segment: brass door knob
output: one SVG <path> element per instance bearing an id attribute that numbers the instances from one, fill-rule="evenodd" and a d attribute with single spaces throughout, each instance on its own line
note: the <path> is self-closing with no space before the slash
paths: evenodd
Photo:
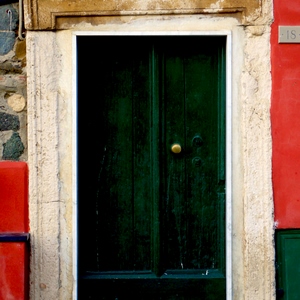
<path id="1" fill-rule="evenodd" d="M 180 153 L 182 149 L 180 144 L 175 143 L 175 145 L 174 143 L 171 147 L 171 151 L 176 154 L 179 154 Z"/>

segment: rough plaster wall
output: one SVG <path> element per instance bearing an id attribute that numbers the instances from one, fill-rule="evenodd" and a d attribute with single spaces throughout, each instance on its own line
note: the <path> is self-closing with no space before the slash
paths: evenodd
<path id="1" fill-rule="evenodd" d="M 243 102 L 242 117 L 242 133 L 243 137 L 242 148 L 242 155 L 244 163 L 243 181 L 244 191 L 243 199 L 244 203 L 243 213 L 244 223 L 244 285 L 244 299 L 275 299 L 275 251 L 273 239 L 274 232 L 273 223 L 273 200 L 272 196 L 271 163 L 272 149 L 270 114 L 271 84 L 270 45 L 270 27 L 272 20 L 272 1 L 263 1 L 262 16 L 254 21 L 254 26 L 245 27 L 244 63 L 241 81 L 241 97 Z"/>
<path id="2" fill-rule="evenodd" d="M 242 149 L 243 153 L 244 165 L 243 183 L 244 189 L 243 202 L 244 200 L 244 232 L 245 230 L 244 251 L 245 255 L 244 260 L 245 294 L 245 299 L 271 299 L 274 295 L 274 272 L 273 268 L 274 260 L 274 250 L 272 246 L 273 224 L 273 209 L 271 173 L 271 145 L 270 122 L 270 92 L 271 88 L 270 65 L 270 26 L 250 26 L 245 28 L 246 40 L 244 51 L 245 55 L 245 63 L 243 71 L 241 96 L 243 100 L 242 121 L 243 144 Z"/>
<path id="3" fill-rule="evenodd" d="M 233 300 L 275 299 L 274 290 L 275 286 L 273 232 L 273 208 L 271 178 L 271 143 L 269 110 L 271 85 L 270 64 L 270 45 L 271 1 L 264 1 L 264 14 L 260 19 L 256 19 L 254 26 L 239 26 L 236 20 L 228 18 L 215 18 L 191 16 L 144 18 L 122 18 L 122 24 L 113 22 L 101 26 L 93 27 L 89 24 L 82 24 L 76 29 L 89 30 L 151 31 L 172 30 L 231 30 L 233 39 L 232 68 L 232 120 L 233 128 L 232 132 L 233 214 L 232 227 L 233 237 Z M 72 113 L 72 37 L 72 31 L 56 32 L 29 32 L 27 37 L 28 51 L 28 87 L 29 155 L 28 159 L 30 168 L 30 213 L 32 242 L 31 276 L 31 299 L 71 299 L 73 284 L 72 244 L 74 236 L 72 218 L 73 209 L 72 190 Z"/>
<path id="4" fill-rule="evenodd" d="M 29 32 L 27 37 L 28 49 L 28 89 L 28 134 L 29 150 L 28 161 L 30 169 L 30 195 L 29 199 L 30 205 L 31 257 L 31 278 L 30 299 L 72 299 L 73 277 L 73 253 L 72 223 L 73 219 L 72 170 L 72 92 L 70 88 L 72 84 L 72 55 L 72 48 L 71 43 L 65 43 L 64 31 L 62 32 L 60 41 L 63 46 L 58 47 L 57 35 L 52 32 L 37 34 Z M 66 36 L 71 40 L 70 31 Z"/>
<path id="5" fill-rule="evenodd" d="M 60 204 L 60 228 L 62 237 L 60 241 L 61 270 L 60 277 L 61 284 L 59 292 L 59 299 L 69 299 L 72 294 L 73 284 L 73 229 L 73 209 L 74 205 L 73 198 L 72 189 L 74 182 L 72 177 L 73 173 L 74 161 L 72 151 L 72 145 L 73 141 L 72 128 L 73 115 L 72 106 L 72 97 L 68 92 L 72 84 L 72 76 L 69 75 L 74 74 L 72 71 L 72 56 L 70 55 L 73 51 L 71 43 L 65 43 L 65 40 L 70 40 L 72 37 L 71 32 L 65 31 L 67 32 L 61 32 L 58 38 L 58 44 L 61 54 L 64 59 L 61 60 L 61 72 L 60 85 L 58 90 L 59 98 L 58 105 L 60 130 L 58 131 L 59 137 L 59 150 L 60 148 L 59 165 L 60 195 L 61 206 Z M 67 134 L 69 138 L 65 138 Z"/>
<path id="6" fill-rule="evenodd" d="M 58 88 L 58 80 L 62 71 L 62 65 L 60 52 L 56 44 L 55 33 L 47 33 L 40 35 L 28 34 L 27 40 L 28 46 L 27 52 L 29 61 L 28 90 L 28 114 L 29 124 L 28 128 L 29 150 L 28 160 L 30 168 L 30 225 L 32 250 L 31 257 L 31 286 L 30 293 L 31 299 L 70 299 L 72 294 L 70 287 L 67 295 L 60 296 L 61 287 L 68 288 L 68 284 L 63 283 L 63 278 L 73 266 L 70 262 L 65 266 L 63 259 L 70 254 L 71 246 L 66 249 L 62 246 L 71 236 L 70 232 L 65 233 L 66 229 L 65 223 L 61 219 L 66 203 L 60 193 L 61 187 L 60 178 L 59 136 L 61 119 L 64 115 L 63 107 L 60 106 L 61 97 Z M 69 273 L 69 287 L 72 282 L 72 277 Z"/>

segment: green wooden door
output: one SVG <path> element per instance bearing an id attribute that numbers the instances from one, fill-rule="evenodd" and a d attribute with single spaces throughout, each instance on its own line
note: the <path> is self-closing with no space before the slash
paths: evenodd
<path id="1" fill-rule="evenodd" d="M 226 39 L 222 37 L 170 37 L 78 37 L 78 229 L 78 287 L 79 299 L 225 299 L 225 131 L 225 49 Z M 172 153 L 171 148 L 174 143 L 180 145 L 181 153 Z"/>
<path id="2" fill-rule="evenodd" d="M 287 300 L 298 300 L 300 293 L 299 283 L 300 273 L 300 229 L 293 229 L 289 230 L 285 229 L 283 230 L 276 230 L 276 278 L 276 299 Z"/>

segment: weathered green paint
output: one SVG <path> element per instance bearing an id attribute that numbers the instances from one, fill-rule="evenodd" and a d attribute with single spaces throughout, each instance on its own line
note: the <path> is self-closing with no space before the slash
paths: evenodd
<path id="1" fill-rule="evenodd" d="M 276 245 L 277 267 L 277 298 L 287 300 L 295 300 L 299 299 L 300 292 L 299 288 L 300 268 L 300 230 L 281 230 L 276 232 Z"/>
<path id="2" fill-rule="evenodd" d="M 225 57 L 224 52 L 226 40 L 222 37 L 78 37 L 78 93 L 79 217 L 79 299 L 127 299 L 130 293 L 130 299 L 200 299 L 225 299 L 225 238 L 224 234 L 225 214 L 224 192 L 225 176 Z M 183 151 L 179 154 L 171 153 L 171 146 L 174 142 L 181 144 Z M 96 58 L 93 65 L 86 65 L 84 58 L 88 53 Z M 98 71 L 93 78 L 87 76 L 93 69 Z"/>

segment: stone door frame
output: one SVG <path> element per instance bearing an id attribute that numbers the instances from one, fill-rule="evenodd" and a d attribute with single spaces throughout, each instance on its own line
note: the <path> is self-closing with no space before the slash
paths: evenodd
<path id="1" fill-rule="evenodd" d="M 275 289 L 273 207 L 271 173 L 271 137 L 269 113 L 271 86 L 269 41 L 270 33 L 270 25 L 266 23 L 262 25 L 243 27 L 235 18 L 187 16 L 173 17 L 142 17 L 117 20 L 100 25 L 78 24 L 72 29 L 57 31 L 27 31 L 28 112 L 29 207 L 31 242 L 31 262 L 30 295 L 31 299 L 76 299 L 76 252 L 77 247 L 76 200 L 76 108 L 76 36 L 87 34 L 157 34 L 205 34 L 226 35 L 229 41 L 227 51 L 227 97 L 228 101 L 227 116 L 227 137 L 230 142 L 227 146 L 227 167 L 227 179 L 231 178 L 231 183 L 227 187 L 227 241 L 229 245 L 227 249 L 227 299 L 275 299 Z M 93 105 L 87 100 L 87 105 Z"/>

